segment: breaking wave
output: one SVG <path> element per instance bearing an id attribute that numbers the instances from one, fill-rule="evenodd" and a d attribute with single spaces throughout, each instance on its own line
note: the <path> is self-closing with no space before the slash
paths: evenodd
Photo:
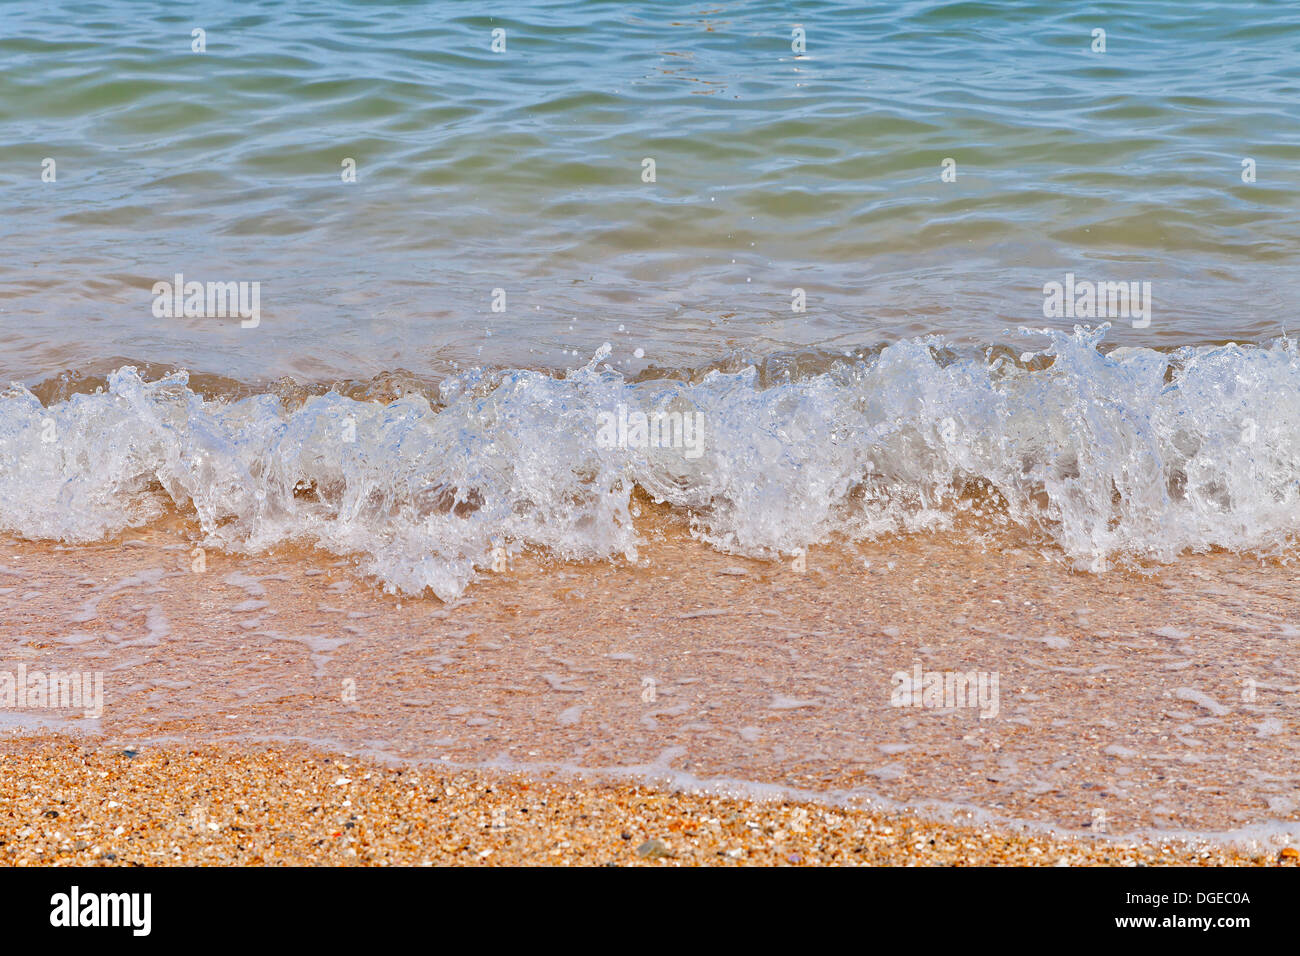
<path id="1" fill-rule="evenodd" d="M 636 489 L 689 515 L 694 534 L 720 550 L 770 558 L 821 543 L 920 531 L 953 532 L 968 521 L 1043 535 L 1065 560 L 1098 573 L 1114 562 L 1172 561 L 1182 552 L 1218 548 L 1284 553 L 1294 549 L 1300 527 L 1300 359 L 1291 338 L 1265 344 L 1101 351 L 1106 326 L 1072 333 L 1021 330 L 1039 347 L 1019 355 L 994 348 L 958 355 L 936 337 L 902 341 L 810 374 L 768 380 L 753 366 L 676 378 L 631 381 L 604 363 L 608 348 L 563 377 L 527 370 L 474 371 L 443 382 L 437 395 L 408 394 L 386 403 L 323 393 L 291 406 L 272 393 L 226 401 L 195 394 L 184 371 L 147 382 L 129 365 L 110 375 L 105 388 L 46 406 L 23 385 L 0 394 L 0 530 L 32 538 L 86 543 L 149 522 L 171 507 L 193 514 L 208 546 L 254 552 L 296 540 L 352 557 L 391 589 L 454 598 L 499 556 L 537 547 L 563 559 L 636 558 Z M 698 450 L 597 435 L 622 405 L 623 414 L 700 416 L 704 438 Z"/>

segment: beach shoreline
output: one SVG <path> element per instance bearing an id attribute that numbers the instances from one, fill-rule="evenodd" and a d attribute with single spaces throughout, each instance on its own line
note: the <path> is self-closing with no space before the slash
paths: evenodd
<path id="1" fill-rule="evenodd" d="M 6 214 L 0 228 L 0 866 L 770 865 L 1215 867 L 1300 865 L 1300 337 L 1300 128 L 1294 121 L 1299 16 L 1286 3 L 1149 3 L 660 4 L 521 3 L 478 9 L 418 4 L 121 5 L 12 0 L 0 41 L 0 156 Z M 18 874 L 9 900 L 44 929 L 110 929 L 188 939 L 204 906 L 238 939 L 275 937 L 428 922 L 429 885 L 402 879 L 358 893 L 329 872 L 255 890 L 258 874 L 74 874 Z M 1247 899 L 1248 874 L 1044 879 L 1012 872 L 936 892 L 893 879 L 866 901 L 892 922 L 1035 933 L 1266 927 L 1287 903 L 1274 888 Z M 322 901 L 345 900 L 358 918 L 302 920 Z"/>
<path id="2" fill-rule="evenodd" d="M 0 547 L 0 612 L 8 627 L 0 673 L 68 672 L 103 677 L 103 713 L 0 707 L 0 727 L 11 742 L 47 734 L 79 737 L 92 747 L 254 747 L 299 744 L 380 764 L 476 773 L 607 781 L 617 788 L 703 789 L 730 800 L 773 794 L 838 812 L 871 811 L 925 817 L 938 827 L 976 820 L 1005 831 L 1106 835 L 1138 841 L 1196 838 L 1268 856 L 1300 841 L 1297 755 L 1286 746 L 1300 720 L 1300 665 L 1288 568 L 1244 555 L 1194 555 L 1148 573 L 1080 574 L 1017 541 L 986 549 L 919 536 L 809 551 L 802 565 L 729 556 L 694 540 L 671 511 L 647 509 L 638 526 L 645 543 L 638 562 L 572 563 L 526 554 L 475 582 L 457 602 L 384 594 L 349 561 L 306 549 L 244 556 L 211 550 L 195 572 L 193 532 L 182 518 L 76 548 L 7 538 Z M 994 698 L 951 701 L 903 693 L 916 670 L 989 676 Z"/>
<path id="3" fill-rule="evenodd" d="M 673 865 L 1106 866 L 1256 866 L 1297 864 L 1294 848 L 1271 853 L 1185 842 L 1047 838 L 984 827 L 950 825 L 904 814 L 835 809 L 797 801 L 753 801 L 632 785 L 599 784 L 506 774 L 389 766 L 307 748 L 172 745 L 131 750 L 58 736 L 6 742 L 0 749 L 0 865 L 56 865 Z"/>

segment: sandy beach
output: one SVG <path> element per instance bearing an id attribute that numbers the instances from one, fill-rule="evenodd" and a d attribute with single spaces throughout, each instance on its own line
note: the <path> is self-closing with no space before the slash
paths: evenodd
<path id="1" fill-rule="evenodd" d="M 345 756 L 303 750 L 165 746 L 136 752 L 48 738 L 0 754 L 0 863 L 11 865 L 359 865 L 382 866 L 475 865 L 695 866 L 699 865 L 1038 866 L 1295 866 L 1300 855 L 1291 847 L 1272 855 L 1175 842 L 1136 844 L 1120 840 L 1054 840 L 978 827 L 945 825 L 904 815 L 831 810 L 813 803 L 738 800 L 694 793 L 491 774 L 391 768 Z"/>
<path id="2" fill-rule="evenodd" d="M 1095 8 L 1040 0 L 679 4 L 513 3 L 118 4 L 110 0 L 8 0 L 0 50 L 0 863 L 15 866 L 476 865 L 1295 866 L 1300 846 L 1300 406 L 1300 125 L 1295 122 L 1297 10 L 1275 0 L 1118 0 Z M 925 926 L 936 899 L 971 902 L 972 929 L 1086 925 L 1240 928 L 1275 914 L 1219 909 L 1228 890 L 1093 871 L 1050 883 L 1006 869 L 996 879 L 899 898 L 897 922 Z M 124 929 L 111 890 L 43 889 L 73 873 L 10 875 L 54 908 L 38 929 Z M 159 932 L 191 932 L 189 905 L 274 875 L 208 871 L 158 876 Z M 377 907 L 426 919 L 429 883 L 404 879 Z M 294 881 L 305 898 L 350 898 L 327 871 Z M 262 915 L 296 934 L 290 900 Z"/>

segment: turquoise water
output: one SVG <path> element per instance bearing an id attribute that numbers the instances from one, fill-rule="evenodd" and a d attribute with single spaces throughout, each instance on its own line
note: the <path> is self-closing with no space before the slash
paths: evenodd
<path id="1" fill-rule="evenodd" d="M 251 383 L 366 378 L 398 367 L 435 378 L 465 367 L 577 368 L 609 341 L 613 366 L 628 374 L 813 348 L 832 355 L 932 332 L 976 346 L 1004 340 L 1009 325 L 1070 327 L 1074 320 L 1043 318 L 1043 285 L 1071 273 L 1094 280 L 1152 283 L 1150 327 L 1117 320 L 1108 344 L 1158 346 L 1271 339 L 1293 324 L 1300 248 L 1300 9 L 1292 2 L 1031 2 L 775 3 L 516 2 L 492 11 L 473 3 L 107 3 L 17 0 L 0 8 L 0 374 L 32 384 L 64 371 L 105 373 L 129 362 L 176 366 Z M 260 325 L 249 329 L 226 317 L 156 318 L 151 287 L 179 272 L 188 280 L 260 282 Z M 191 52 L 193 28 L 206 30 L 206 53 Z M 793 288 L 805 289 L 807 312 L 792 312 Z M 56 182 L 41 182 L 43 159 L 55 160 Z M 956 181 L 941 181 L 943 159 L 956 160 Z M 1256 161 L 1256 182 L 1242 182 L 1244 158 Z M 1092 51 L 1095 28 L 1106 30 L 1106 52 Z M 356 183 L 341 181 L 347 158 L 356 160 Z M 492 312 L 493 289 L 505 290 L 505 312 Z M 655 183 L 643 182 L 643 159 L 655 160 Z M 806 33 L 806 52 L 791 49 L 796 26 Z M 495 28 L 505 30 L 505 52 L 492 52 Z"/>
<path id="2" fill-rule="evenodd" d="M 474 3 L 62 3 L 0 6 L 0 374 L 20 384 L 0 394 L 0 532 L 87 542 L 180 510 L 212 547 L 256 551 L 294 540 L 350 557 L 388 588 L 454 598 L 503 555 L 529 548 L 580 561 L 637 556 L 636 488 L 690 516 L 695 534 L 723 551 L 774 558 L 837 539 L 980 528 L 1042 535 L 1045 552 L 1091 572 L 1216 548 L 1294 556 L 1300 535 L 1300 359 L 1293 333 L 1300 245 L 1300 10 L 1293 3 L 1109 2 L 1082 10 L 1047 2 L 870 4 L 726 4 L 519 3 L 487 15 Z M 174 303 L 166 284 L 246 283 L 243 316 Z M 698 421 L 690 449 L 603 428 L 602 422 Z M 1061 311 L 1044 310 L 1053 282 L 1060 285 Z"/>

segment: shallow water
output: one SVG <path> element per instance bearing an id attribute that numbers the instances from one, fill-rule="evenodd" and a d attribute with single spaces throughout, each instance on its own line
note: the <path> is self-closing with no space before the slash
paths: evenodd
<path id="1" fill-rule="evenodd" d="M 1037 2 L 850 4 L 719 4 L 522 3 L 491 17 L 462 4 L 131 4 L 15 0 L 0 12 L 0 339 L 0 419 L 0 663 L 106 671 L 105 717 L 0 711 L 0 732 L 79 724 L 112 737 L 290 739 L 412 760 L 627 774 L 926 805 L 1075 830 L 1297 836 L 1295 563 L 1300 526 L 1300 369 L 1292 317 L 1298 294 L 1300 17 L 1291 3 L 1122 0 L 1078 10 Z M 1000 713 L 890 706 L 890 682 L 914 669 L 1002 675 Z M 246 315 L 166 313 L 175 276 L 187 283 L 247 283 Z M 1050 283 L 1103 284 L 1102 311 L 1050 311 Z"/>
<path id="2" fill-rule="evenodd" d="M 816 548 L 797 563 L 730 558 L 689 539 L 672 513 L 655 508 L 641 521 L 648 543 L 640 562 L 567 565 L 521 555 L 452 604 L 389 597 L 358 583 L 352 568 L 294 547 L 252 558 L 211 551 L 200 563 L 185 527 L 68 549 L 0 539 L 0 614 L 13 630 L 0 638 L 0 671 L 104 672 L 102 718 L 57 708 L 20 711 L 17 726 L 29 734 L 57 722 L 136 749 L 161 740 L 294 741 L 409 763 L 585 773 L 751 794 L 791 793 L 829 804 L 911 807 L 928 814 L 1105 835 L 1204 834 L 1267 846 L 1300 837 L 1300 759 L 1292 743 L 1300 721 L 1300 630 L 1290 569 L 1233 555 L 1190 558 L 1156 576 L 1080 574 L 1046 563 L 1026 547 L 982 550 L 933 539 L 886 540 L 854 549 Z M 917 672 L 974 675 L 975 693 L 934 696 L 913 682 Z"/>
<path id="3" fill-rule="evenodd" d="M 145 523 L 167 507 L 193 512 L 210 545 L 252 551 L 292 540 L 367 559 L 366 570 L 392 588 L 453 598 L 502 554 L 536 546 L 574 560 L 634 554 L 633 489 L 690 513 L 701 536 L 722 550 L 769 558 L 837 538 L 948 528 L 965 513 L 1048 535 L 1058 557 L 1091 569 L 1215 548 L 1291 554 L 1300 522 L 1300 374 L 1287 328 L 1297 291 L 1297 15 L 1287 4 L 1114 2 L 1079 13 L 1043 3 L 906 3 L 876 10 L 814 2 L 795 21 L 776 3 L 636 10 L 616 3 L 528 3 L 495 18 L 450 5 L 386 4 L 142 6 L 127 28 L 109 4 L 20 2 L 7 6 L 0 83 L 0 374 L 24 384 L 0 397 L 0 531 L 81 542 Z M 627 420 L 677 415 L 696 430 L 644 444 Z M 217 316 L 220 295 L 190 297 L 189 283 L 240 283 L 238 316 Z"/>
<path id="4" fill-rule="evenodd" d="M 1300 17 L 1291 3 L 1122 0 L 1080 10 L 1042 1 L 997 3 L 801 4 L 797 21 L 783 4 L 525 2 L 491 17 L 459 3 L 131 4 L 129 17 L 108 2 L 7 2 L 0 48 L 0 375 L 33 384 L 66 369 L 107 373 L 128 361 L 163 363 L 259 385 L 287 375 L 305 383 L 364 378 L 400 367 L 437 375 L 467 365 L 555 369 L 581 364 L 606 340 L 619 370 L 701 365 L 732 352 L 759 357 L 798 346 L 845 350 L 935 332 L 986 345 L 1010 326 L 1043 323 L 1043 285 L 1072 273 L 1092 281 L 1152 282 L 1151 326 L 1119 322 L 1110 341 L 1132 346 L 1270 340 L 1290 324 L 1297 295 Z M 261 282 L 260 326 L 242 329 L 236 319 L 154 317 L 152 285 L 180 273 L 189 281 Z M 792 313 L 793 288 L 806 290 L 807 312 Z M 206 53 L 191 52 L 193 29 L 206 30 Z M 956 160 L 956 182 L 940 181 L 944 158 Z M 343 160 L 356 160 L 357 182 L 343 183 Z M 1256 182 L 1242 182 L 1244 158 L 1256 161 Z M 56 182 L 41 182 L 44 159 L 55 160 Z M 643 159 L 655 159 L 655 182 L 642 182 Z M 1093 30 L 1106 30 L 1106 52 L 1093 52 Z M 504 289 L 506 312 L 492 312 L 493 290 Z M 505 30 L 505 52 L 491 51 L 496 28 Z M 795 28 L 806 34 L 805 52 L 793 51 Z"/>

